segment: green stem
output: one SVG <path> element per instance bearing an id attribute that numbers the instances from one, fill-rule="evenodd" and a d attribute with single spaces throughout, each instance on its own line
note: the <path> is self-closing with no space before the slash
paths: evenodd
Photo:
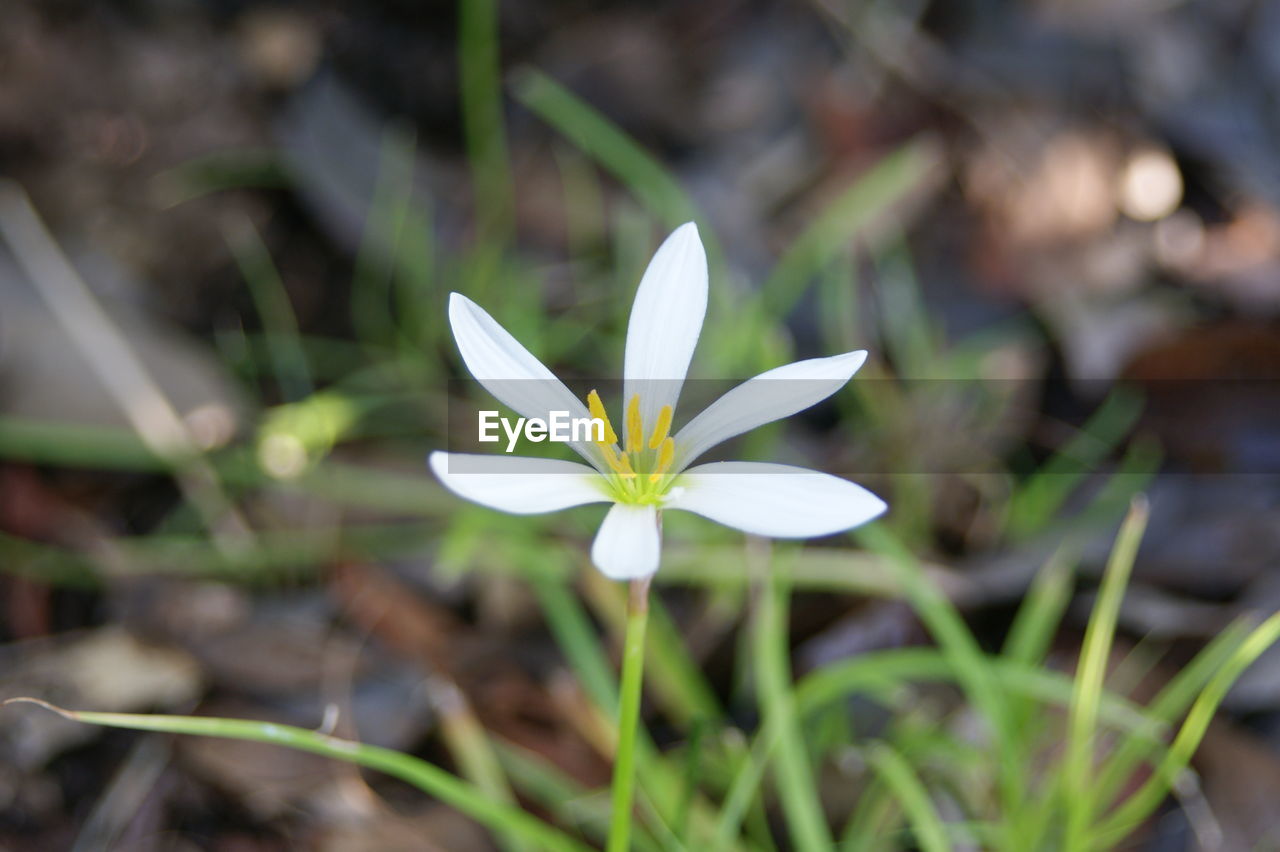
<path id="1" fill-rule="evenodd" d="M 648 599 L 651 576 L 631 581 L 622 661 L 617 744 L 612 785 L 612 814 L 606 852 L 628 852 L 635 777 L 635 749 L 641 699 L 644 661 L 645 635 L 649 608 Z"/>

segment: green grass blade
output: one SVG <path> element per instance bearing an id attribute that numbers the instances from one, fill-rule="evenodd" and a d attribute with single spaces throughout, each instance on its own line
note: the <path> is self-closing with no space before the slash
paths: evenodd
<path id="1" fill-rule="evenodd" d="M 259 188 L 286 189 L 293 185 L 288 167 L 282 162 L 280 150 L 274 148 L 258 149 L 238 147 L 191 158 L 178 165 L 157 174 L 153 179 L 159 197 L 166 208 L 229 189 Z"/>
<path id="2" fill-rule="evenodd" d="M 1121 602 L 1149 516 L 1147 502 L 1140 498 L 1135 500 L 1121 528 L 1106 568 L 1101 588 L 1085 633 L 1071 708 L 1061 776 L 1065 821 L 1064 849 L 1068 852 L 1087 849 L 1086 840 L 1092 817 L 1092 791 L 1095 750 L 1098 744 L 1097 731 L 1098 712 Z"/>
<path id="3" fill-rule="evenodd" d="M 808 675 L 798 684 L 795 695 L 798 711 L 803 718 L 832 703 L 854 694 L 867 694 L 888 702 L 901 687 L 914 682 L 954 682 L 960 680 L 960 674 L 941 650 L 932 648 L 905 648 L 877 652 L 826 666 Z M 1069 707 L 1076 683 L 1066 674 L 999 658 L 990 658 L 989 663 L 994 677 L 1005 693 L 1041 703 Z M 1142 742 L 1144 754 L 1158 746 L 1160 737 L 1168 726 L 1148 717 L 1143 708 L 1117 694 L 1103 693 L 1099 707 L 1099 719 Z"/>
<path id="4" fill-rule="evenodd" d="M 498 38 L 498 0 L 458 0 L 459 28 L 458 50 L 463 127 L 470 163 L 480 242 L 504 246 L 509 242 L 513 212 L 512 182 L 504 126 Z"/>
<path id="5" fill-rule="evenodd" d="M 1065 546 L 1055 552 L 1038 573 L 1016 615 L 1004 645 L 1002 655 L 1005 659 L 1030 665 L 1041 661 L 1047 652 L 1071 597 L 1073 575 L 1076 554 Z"/>
<path id="6" fill-rule="evenodd" d="M 926 308 L 906 240 L 901 233 L 895 233 L 876 261 L 877 274 L 873 280 L 880 307 L 879 318 L 886 354 L 897 374 L 909 380 L 941 378 L 937 373 L 942 360 L 939 355 L 940 333 Z"/>
<path id="7" fill-rule="evenodd" d="M 226 237 L 248 288 L 264 330 L 268 352 L 284 401 L 295 401 L 310 395 L 314 389 L 310 365 L 300 339 L 298 323 L 286 289 L 268 249 L 254 225 L 246 218 L 234 231 L 228 230 Z"/>
<path id="8" fill-rule="evenodd" d="M 849 244 L 852 239 L 923 185 L 939 169 L 941 153 L 935 140 L 917 138 L 886 156 L 861 175 L 819 214 L 791 244 L 777 262 L 762 288 L 768 316 L 785 316 L 817 277 Z"/>
<path id="9" fill-rule="evenodd" d="M 974 637 L 953 605 L 936 586 L 927 580 L 914 556 L 882 525 L 873 523 L 856 531 L 855 536 L 872 550 L 889 558 L 898 571 L 899 579 L 906 596 L 957 673 L 957 679 L 975 708 L 988 724 L 997 756 L 1001 799 L 1006 813 L 1019 813 L 1026 793 L 1025 770 L 1018 748 L 1019 737 L 1009 713 L 1007 704 L 988 657 L 983 654 Z"/>
<path id="10" fill-rule="evenodd" d="M 1175 788 L 1204 736 L 1219 706 L 1234 682 L 1260 656 L 1280 639 L 1280 611 L 1273 614 L 1254 630 L 1216 673 L 1196 699 L 1168 752 L 1142 787 L 1123 802 L 1094 832 L 1091 848 L 1107 848 L 1119 842 L 1153 813 L 1170 790 Z"/>
<path id="11" fill-rule="evenodd" d="M 130 428 L 101 426 L 7 416 L 0 418 L 0 457 L 41 464 L 99 469 L 160 473 L 174 470 L 173 462 L 156 453 Z"/>
<path id="12" fill-rule="evenodd" d="M 584 690 L 598 708 L 612 716 L 617 714 L 617 682 L 605 656 L 601 651 L 601 640 L 583 609 L 562 578 L 531 572 L 529 578 L 546 620 L 561 650 L 565 655 Z"/>
<path id="13" fill-rule="evenodd" d="M 922 852 L 948 852 L 951 848 L 946 829 L 930 798 L 928 791 L 911 766 L 905 759 L 887 744 L 879 743 L 868 749 L 868 760 L 895 795 L 906 813 L 916 840 Z"/>
<path id="14" fill-rule="evenodd" d="M 776 572 L 763 581 L 753 627 L 755 667 L 760 706 L 765 725 L 777 727 L 778 735 L 775 752 L 775 767 L 779 795 L 795 847 L 800 852 L 823 852 L 833 847 L 833 840 L 820 804 L 820 799 L 796 713 L 788 660 L 789 646 L 786 624 L 787 616 L 788 588 L 782 575 Z"/>
<path id="15" fill-rule="evenodd" d="M 641 203 L 669 229 L 690 220 L 705 224 L 697 207 L 679 184 L 656 159 L 625 133 L 591 106 L 542 72 L 525 68 L 514 76 L 513 92 L 517 100 L 555 128 L 582 151 L 595 160 L 622 182 Z M 712 229 L 703 226 L 701 233 L 712 269 L 718 268 L 722 255 Z"/>
<path id="16" fill-rule="evenodd" d="M 224 718 L 69 711 L 35 699 L 19 698 L 6 701 L 5 705 L 19 702 L 36 704 L 74 721 L 109 727 L 234 739 L 269 743 L 317 754 L 374 769 L 403 780 L 474 819 L 497 833 L 509 832 L 552 852 L 588 852 L 589 848 L 558 829 L 512 806 L 493 801 L 476 787 L 425 761 L 393 750 L 364 744 L 293 726 L 258 721 Z"/>
<path id="17" fill-rule="evenodd" d="M 898 598 L 904 594 L 901 579 L 892 561 L 884 555 L 845 548 L 812 548 L 791 553 L 784 564 L 778 564 L 774 570 L 785 573 L 792 588 L 798 591 L 842 592 L 880 597 Z M 655 578 L 661 584 L 679 584 L 700 587 L 745 588 L 752 579 L 742 569 L 742 552 L 739 546 L 704 545 L 696 548 L 671 547 L 665 551 L 662 571 Z"/>
<path id="18" fill-rule="evenodd" d="M 1133 392 L 1122 388 L 1111 393 L 1078 433 L 1062 447 L 1013 495 L 1009 508 L 1009 530 L 1016 538 L 1026 538 L 1043 528 L 1056 514 L 1073 491 L 1093 467 L 1107 457 L 1132 429 L 1143 409 L 1143 400 Z"/>
<path id="19" fill-rule="evenodd" d="M 1161 466 L 1164 453 L 1158 439 L 1149 435 L 1139 434 L 1132 439 L 1118 463 L 1088 504 L 1068 522 L 1070 528 L 1085 531 L 1108 526 L 1114 523 L 1116 518 L 1122 517 L 1135 496 L 1149 488 Z"/>
<path id="20" fill-rule="evenodd" d="M 682 715 L 676 720 L 688 726 L 724 718 L 724 713 L 711 686 L 703 675 L 701 667 L 690 654 L 673 619 L 664 605 L 655 598 L 652 607 L 649 638 L 650 652 L 656 660 L 661 660 L 660 667 L 654 670 L 671 683 L 673 691 L 678 694 Z"/>
<path id="21" fill-rule="evenodd" d="M 852 249 L 836 252 L 822 272 L 817 284 L 817 300 L 819 308 L 819 320 L 823 342 L 828 351 L 837 352 L 853 350 L 861 346 L 859 320 L 860 309 L 859 298 L 860 291 L 858 267 Z"/>
<path id="22" fill-rule="evenodd" d="M 880 778 L 872 777 L 859 796 L 858 804 L 841 834 L 839 849 L 843 852 L 869 852 L 882 847 L 887 833 L 886 826 L 899 810 L 898 803 Z"/>
<path id="23" fill-rule="evenodd" d="M 761 785 L 778 739 L 779 727 L 777 720 L 768 720 L 759 731 L 731 782 L 721 805 L 711 846 L 713 852 L 723 852 L 731 847 L 733 839 L 739 832 L 761 790 Z"/>
<path id="24" fill-rule="evenodd" d="M 350 299 L 351 320 L 357 340 L 370 349 L 371 356 L 378 360 L 385 359 L 397 342 L 398 324 L 392 310 L 392 300 L 400 295 L 392 290 L 402 261 L 409 256 L 405 244 L 424 239 L 425 235 L 414 229 L 412 239 L 404 239 L 410 228 L 422 222 L 413 210 L 414 146 L 413 137 L 404 131 L 390 129 L 383 134 L 376 182 L 366 216 L 361 240 L 355 258 Z"/>
<path id="25" fill-rule="evenodd" d="M 1242 619 L 1231 625 L 1216 637 L 1166 684 L 1144 710 L 1147 717 L 1157 724 L 1171 728 L 1215 674 L 1228 662 L 1244 641 L 1249 632 L 1246 622 Z M 1109 809 L 1109 805 L 1144 757 L 1144 750 L 1140 744 L 1126 738 L 1121 741 L 1109 758 L 1095 785 L 1095 812 L 1102 812 Z"/>
<path id="26" fill-rule="evenodd" d="M 1072 545 L 1064 545 L 1055 551 L 1037 574 L 1013 621 L 1002 650 L 1003 661 L 1037 666 L 1044 660 L 1072 596 L 1074 565 L 1077 558 Z M 1019 733 L 1019 747 L 1025 759 L 1030 754 L 1037 729 L 1034 723 L 1035 703 L 1011 694 L 1009 701 L 1012 724 Z"/>
<path id="27" fill-rule="evenodd" d="M 450 753 L 464 778 L 474 784 L 482 794 L 492 801 L 514 806 L 516 801 L 503 766 L 485 729 L 474 714 L 465 696 L 451 683 L 440 684 L 438 705 L 441 719 L 441 729 Z M 503 848 L 512 852 L 522 852 L 529 847 L 520 833 L 504 828 L 497 832 Z"/>
<path id="28" fill-rule="evenodd" d="M 609 804 L 607 795 L 599 791 L 589 789 L 541 757 L 520 747 L 499 741 L 496 745 L 499 758 L 513 783 L 532 802 L 547 809 L 558 822 L 575 827 L 594 840 L 602 843 L 607 835 L 609 820 Z M 639 852 L 661 852 L 662 847 L 637 823 L 632 843 Z"/>

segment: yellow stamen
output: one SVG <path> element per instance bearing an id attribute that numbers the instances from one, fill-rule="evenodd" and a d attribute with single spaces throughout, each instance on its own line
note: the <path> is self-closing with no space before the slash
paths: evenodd
<path id="1" fill-rule="evenodd" d="M 628 457 L 622 454 L 619 458 L 621 473 L 624 478 L 632 478 L 636 476 L 635 472 Z"/>
<path id="2" fill-rule="evenodd" d="M 657 464 L 654 471 L 649 475 L 649 482 L 655 482 L 669 470 L 672 465 L 674 458 L 674 438 L 668 436 L 661 444 Z"/>
<path id="3" fill-rule="evenodd" d="M 596 390 L 592 389 L 589 394 L 587 400 L 591 417 L 602 421 L 604 425 L 604 439 L 603 443 L 612 445 L 617 442 L 617 437 L 610 422 L 604 406 Z"/>
<path id="4" fill-rule="evenodd" d="M 640 399 L 638 394 L 634 394 L 629 402 L 627 407 L 626 418 L 627 429 L 626 452 L 631 453 L 640 451 L 643 447 L 643 432 L 640 411 Z"/>
<path id="5" fill-rule="evenodd" d="M 659 411 L 657 421 L 648 445 L 650 449 L 657 449 L 661 446 L 668 436 L 673 416 L 673 410 L 672 406 L 668 404 L 663 406 Z"/>
<path id="6" fill-rule="evenodd" d="M 617 473 L 625 477 L 635 477 L 634 470 L 630 463 L 629 458 L 625 455 L 620 455 L 612 444 L 603 446 L 603 451 L 607 464 Z"/>

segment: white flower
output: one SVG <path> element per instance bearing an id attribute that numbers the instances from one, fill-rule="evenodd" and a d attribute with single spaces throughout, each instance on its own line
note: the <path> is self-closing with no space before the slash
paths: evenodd
<path id="1" fill-rule="evenodd" d="M 523 457 L 485 456 L 480 472 L 462 471 L 479 457 L 433 452 L 428 463 L 444 485 L 462 497 L 499 510 L 519 514 L 543 513 L 595 502 L 612 503 L 592 546 L 592 561 L 608 577 L 621 580 L 649 576 L 660 567 L 660 510 L 683 509 L 750 533 L 781 538 L 802 538 L 831 534 L 859 526 L 884 512 L 887 504 L 860 486 L 827 474 L 782 464 L 727 462 L 689 466 L 702 453 L 729 438 L 810 407 L 840 389 L 866 361 L 865 350 L 798 362 L 770 370 L 732 389 L 671 436 L 672 417 L 706 311 L 708 279 L 705 253 L 693 222 L 679 227 L 660 247 L 640 282 L 629 321 L 624 360 L 625 415 L 620 436 L 609 426 L 604 442 L 571 444 L 591 466 L 568 461 Z M 572 417 L 608 417 L 597 393 L 592 390 L 586 405 L 476 303 L 455 292 L 449 302 L 450 323 L 463 360 L 473 376 L 504 404 L 527 418 L 547 418 L 550 411 L 568 411 Z"/>

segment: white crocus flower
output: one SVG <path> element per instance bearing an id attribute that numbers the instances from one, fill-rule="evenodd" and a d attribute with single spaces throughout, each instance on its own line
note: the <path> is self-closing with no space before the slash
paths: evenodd
<path id="1" fill-rule="evenodd" d="M 535 514 L 598 502 L 612 503 L 590 551 L 595 565 L 610 579 L 629 580 L 649 576 L 659 568 L 661 510 L 686 510 L 749 533 L 780 538 L 805 538 L 835 533 L 861 525 L 884 512 L 887 504 L 862 487 L 831 475 L 779 463 L 726 462 L 689 466 L 702 453 L 727 439 L 808 408 L 841 388 L 866 361 L 865 350 L 801 361 L 767 371 L 728 392 L 671 436 L 672 415 L 701 329 L 707 302 L 708 277 L 705 253 L 694 223 L 679 227 L 658 250 L 640 282 L 629 321 L 624 364 L 625 426 L 620 436 L 608 425 L 602 442 L 571 444 L 591 467 L 571 461 L 510 456 L 470 456 L 434 451 L 428 463 L 445 486 L 470 501 L 513 514 Z M 463 359 L 471 374 L 498 399 L 524 417 L 546 419 L 552 410 L 609 421 L 598 394 L 592 390 L 586 405 L 476 303 L 455 292 L 449 302 L 450 325 Z"/>

